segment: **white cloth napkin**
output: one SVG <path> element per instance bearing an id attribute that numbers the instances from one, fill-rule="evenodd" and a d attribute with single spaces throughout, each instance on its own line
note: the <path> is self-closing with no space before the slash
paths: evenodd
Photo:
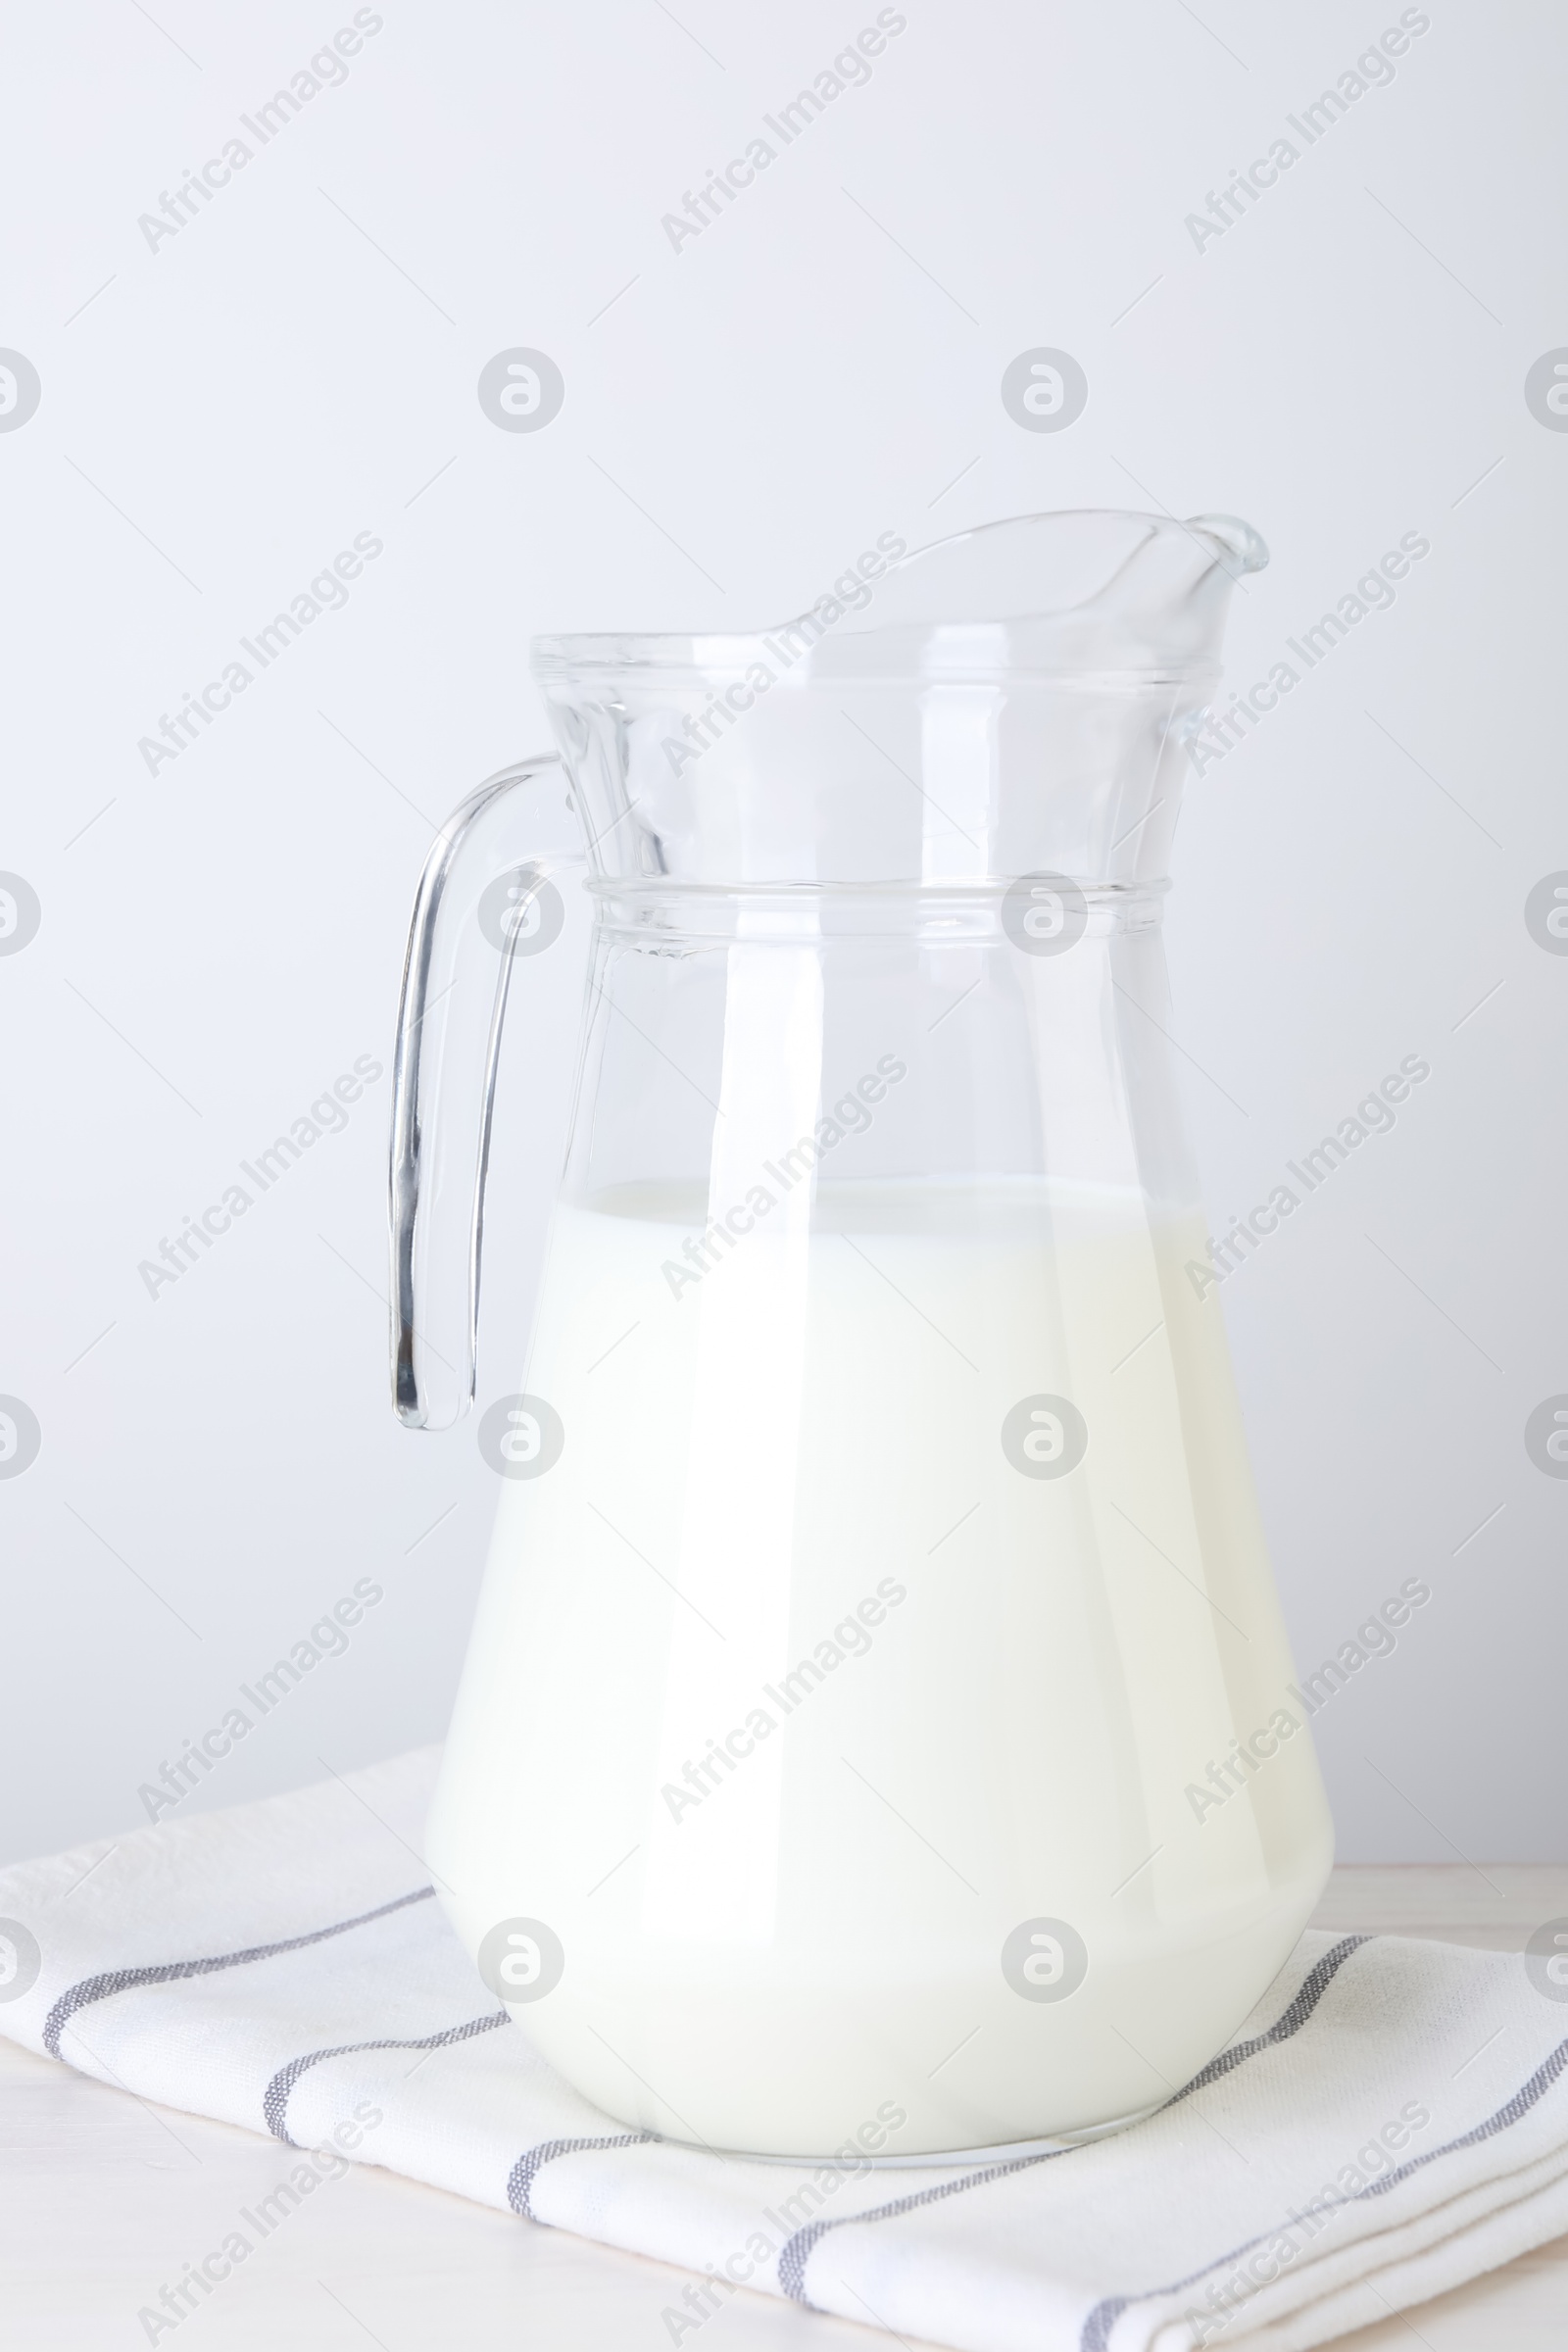
<path id="1" fill-rule="evenodd" d="M 418 1853 L 437 1751 L 421 1750 L 288 1795 L 149 1828 L 0 1874 L 0 2033 L 142 2096 L 276 2136 L 279 2189 L 247 2218 L 261 2235 L 342 2161 L 339 2150 L 524 2217 L 687 2268 L 662 2316 L 670 2342 L 688 2344 L 740 2284 L 967 2352 L 1169 2352 L 1201 2343 L 1295 2352 L 1416 2303 L 1568 2230 L 1568 2007 L 1538 1989 L 1523 1959 L 1406 1939 L 1308 1935 L 1227 2050 L 1152 2120 L 1074 2150 L 960 2167 L 816 2169 L 710 2156 L 629 2132 L 560 2081 L 492 1999 L 447 1925 Z"/>

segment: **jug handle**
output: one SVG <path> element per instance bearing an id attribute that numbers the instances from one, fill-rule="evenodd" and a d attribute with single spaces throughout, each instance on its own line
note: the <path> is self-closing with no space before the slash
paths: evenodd
<path id="1" fill-rule="evenodd" d="M 389 1175 L 393 1408 L 406 1427 L 447 1428 L 469 1409 L 474 1395 L 484 1210 L 497 1065 L 513 964 L 523 946 L 525 916 L 537 906 L 541 924 L 562 911 L 542 895 L 552 876 L 585 862 L 565 773 L 558 755 L 544 754 L 500 770 L 463 801 L 441 828 L 421 871 L 409 935 L 396 1034 Z"/>

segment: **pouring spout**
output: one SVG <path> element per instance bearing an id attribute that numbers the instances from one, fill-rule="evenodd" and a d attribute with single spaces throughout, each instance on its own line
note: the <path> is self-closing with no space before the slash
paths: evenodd
<path id="1" fill-rule="evenodd" d="M 754 635 L 580 636 L 536 640 L 533 657 L 599 874 L 673 892 L 683 884 L 990 890 L 1002 879 L 1051 871 L 1083 888 L 1149 891 L 1163 883 L 1197 714 L 1213 691 L 1230 595 L 1268 560 L 1258 533 L 1232 515 L 1079 511 L 1023 515 L 965 531 L 888 564 L 871 556 L 798 618 Z"/>
<path id="2" fill-rule="evenodd" d="M 1189 518 L 1183 527 L 1192 532 L 1202 534 L 1219 545 L 1232 557 L 1236 577 L 1265 568 L 1270 559 L 1267 545 L 1253 526 L 1241 518 L 1223 514 L 1208 514 Z"/>
<path id="3" fill-rule="evenodd" d="M 1255 528 L 1234 516 L 1212 514 L 1186 519 L 1126 512 L 1086 510 L 1036 514 L 987 524 L 916 550 L 875 583 L 866 605 L 835 625 L 829 666 L 865 659 L 867 637 L 885 638 L 906 657 L 916 636 L 933 639 L 932 651 L 961 660 L 962 647 L 1024 672 L 1180 672 L 1216 663 L 1230 591 L 1243 577 L 1265 566 L 1269 552 Z"/>

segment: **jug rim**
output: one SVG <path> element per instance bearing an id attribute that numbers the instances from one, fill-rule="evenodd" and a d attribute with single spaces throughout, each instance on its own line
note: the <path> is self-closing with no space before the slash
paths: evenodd
<path id="1" fill-rule="evenodd" d="M 1027 622 L 1064 622 L 1102 597 L 1112 582 L 1102 582 L 1093 599 L 997 612 L 993 618 L 896 620 L 883 625 L 861 616 L 854 629 L 843 630 L 844 605 L 830 590 L 803 612 L 755 630 L 599 630 L 539 633 L 529 641 L 529 673 L 543 685 L 588 674 L 628 673 L 635 677 L 743 673 L 752 662 L 776 670 L 782 642 L 792 668 L 825 643 L 869 650 L 867 640 L 880 639 L 886 651 L 879 668 L 892 681 L 931 667 L 930 656 L 946 650 L 957 658 L 953 666 L 973 679 L 983 671 L 1064 674 L 1054 665 L 982 657 L 1005 632 Z M 936 558 L 1042 524 L 1099 521 L 1146 525 L 1146 535 L 1125 558 L 1113 579 L 1158 538 L 1168 542 L 1183 536 L 1210 552 L 1203 575 L 1218 567 L 1233 582 L 1267 565 L 1270 551 L 1254 526 L 1229 514 L 1207 513 L 1185 518 L 1144 511 L 1086 507 L 999 517 L 920 546 L 861 573 L 874 612 L 879 585 Z M 1179 661 L 1070 665 L 1083 682 L 1120 678 L 1174 681 L 1202 671 L 1209 662 Z M 869 683 L 879 664 L 857 661 L 856 673 Z M 815 633 L 806 645 L 791 649 L 790 641 L 808 625 Z M 839 605 L 838 612 L 821 616 L 825 605 Z M 939 672 L 950 665 L 939 658 L 934 665 Z"/>

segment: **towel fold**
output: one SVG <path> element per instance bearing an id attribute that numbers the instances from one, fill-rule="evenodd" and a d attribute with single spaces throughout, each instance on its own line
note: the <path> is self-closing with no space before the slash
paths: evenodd
<path id="1" fill-rule="evenodd" d="M 0 1873 L 0 2034 L 143 2097 L 270 2133 L 279 2143 L 278 2187 L 235 2224 L 252 2244 L 345 2161 L 369 2161 L 523 2217 L 686 2268 L 662 2314 L 670 2343 L 689 2344 L 741 2284 L 963 2352 L 1175 2352 L 1217 2341 L 1240 2352 L 1298 2352 L 1440 2293 L 1568 2230 L 1568 1990 L 1521 1958 L 1396 1938 L 1308 1935 L 1228 2048 L 1149 2121 L 1077 2148 L 956 2166 L 791 2165 L 711 2156 L 639 2134 L 594 2108 L 553 2073 L 486 1990 L 446 1922 L 418 1854 L 438 1751 L 422 1750 L 290 1794 L 160 1826 Z"/>

